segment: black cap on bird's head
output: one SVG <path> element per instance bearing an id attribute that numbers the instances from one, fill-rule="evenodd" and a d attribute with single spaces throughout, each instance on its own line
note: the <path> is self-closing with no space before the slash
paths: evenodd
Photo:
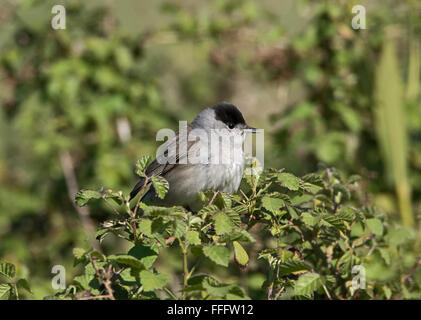
<path id="1" fill-rule="evenodd" d="M 247 125 L 242 114 L 236 106 L 232 104 L 225 102 L 221 102 L 210 109 L 214 109 L 216 121 L 217 120 L 221 121 L 227 125 L 230 130 L 236 127 L 247 130 L 251 130 L 251 132 L 256 132 L 256 129 Z"/>

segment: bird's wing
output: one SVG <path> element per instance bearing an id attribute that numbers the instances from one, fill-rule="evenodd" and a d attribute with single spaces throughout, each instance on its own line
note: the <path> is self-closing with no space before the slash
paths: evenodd
<path id="1" fill-rule="evenodd" d="M 187 159 L 188 153 L 191 147 L 194 147 L 196 141 L 188 141 L 188 135 L 191 130 L 191 126 L 189 124 L 187 127 L 187 135 L 181 135 L 178 133 L 172 138 L 166 142 L 163 146 L 163 152 L 152 162 L 148 166 L 146 170 L 146 174 L 148 177 L 159 176 L 163 176 L 167 173 L 173 169 L 179 164 L 187 163 Z M 145 182 L 145 178 L 140 178 L 130 194 L 130 200 L 134 198 L 143 186 Z M 188 148 L 180 148 L 179 146 L 183 144 L 184 142 Z M 166 161 L 157 161 L 163 159 L 162 156 L 165 156 Z M 170 153 L 168 150 L 175 150 L 175 152 Z"/>

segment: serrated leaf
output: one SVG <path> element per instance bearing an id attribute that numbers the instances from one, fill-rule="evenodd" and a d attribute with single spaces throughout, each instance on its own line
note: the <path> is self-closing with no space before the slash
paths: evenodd
<path id="1" fill-rule="evenodd" d="M 153 264 L 156 260 L 158 257 L 159 251 L 157 247 L 155 246 L 139 245 L 137 245 L 133 247 L 128 251 L 128 254 L 138 259 L 147 269 L 151 268 Z"/>
<path id="2" fill-rule="evenodd" d="M 283 172 L 278 174 L 278 181 L 282 183 L 283 187 L 284 186 L 290 190 L 295 191 L 299 189 L 300 183 L 300 179 L 297 177 L 289 173 L 288 173 Z"/>
<path id="3" fill-rule="evenodd" d="M 392 291 L 389 287 L 385 286 L 382 287 L 382 288 L 386 298 L 387 299 L 389 300 L 392 296 Z"/>
<path id="4" fill-rule="evenodd" d="M 15 277 L 16 273 L 16 268 L 14 264 L 6 262 L 2 262 L 4 263 L 0 263 L 0 275 L 3 275 L 10 279 L 12 279 Z"/>
<path id="5" fill-rule="evenodd" d="M 289 259 L 289 260 L 279 265 L 279 271 L 278 276 L 280 277 L 291 274 L 295 274 L 311 270 L 311 266 L 305 262 L 303 261 L 293 259 Z"/>
<path id="6" fill-rule="evenodd" d="M 234 251 L 234 258 L 237 264 L 238 264 L 242 267 L 248 266 L 247 265 L 249 261 L 249 257 L 247 253 L 240 243 L 236 241 L 233 241 Z"/>
<path id="7" fill-rule="evenodd" d="M 144 172 L 146 169 L 150 161 L 150 156 L 142 156 L 136 163 L 136 174 L 141 177 L 143 177 L 145 176 Z"/>
<path id="8" fill-rule="evenodd" d="M 187 226 L 185 222 L 179 219 L 175 219 L 173 222 L 173 235 L 177 238 L 179 238 L 183 236 L 186 232 Z"/>
<path id="9" fill-rule="evenodd" d="M 224 211 L 226 214 L 231 220 L 234 226 L 240 227 L 241 225 L 241 220 L 240 216 L 237 211 L 236 211 L 232 209 Z"/>
<path id="10" fill-rule="evenodd" d="M 122 191 L 115 191 L 111 189 L 107 189 L 102 192 L 102 197 L 105 199 L 112 199 L 118 203 L 120 205 L 124 203 L 123 195 Z"/>
<path id="11" fill-rule="evenodd" d="M 255 240 L 250 233 L 249 234 L 246 230 L 240 229 L 239 229 L 227 234 L 226 234 L 220 237 L 219 242 L 223 243 L 224 242 L 238 241 L 243 242 L 255 242 Z"/>
<path id="12" fill-rule="evenodd" d="M 152 221 L 148 219 L 143 219 L 139 222 L 138 227 L 139 232 L 140 232 L 149 237 L 153 236 L 152 235 Z"/>
<path id="13" fill-rule="evenodd" d="M 323 221 L 327 222 L 328 224 L 341 231 L 344 232 L 346 231 L 346 228 L 343 222 L 343 220 L 339 217 L 335 215 L 329 214 L 323 214 L 322 217 Z"/>
<path id="14" fill-rule="evenodd" d="M 221 210 L 215 205 L 204 206 L 200 211 L 199 209 L 198 215 L 203 216 L 205 214 L 207 214 L 217 212 Z"/>
<path id="15" fill-rule="evenodd" d="M 279 259 L 279 261 L 283 263 L 287 261 L 293 257 L 294 253 L 291 251 L 290 250 L 279 247 L 277 250 L 277 256 Z"/>
<path id="16" fill-rule="evenodd" d="M 220 283 L 216 280 L 212 278 L 208 277 L 207 277 L 203 280 L 202 284 L 203 288 L 204 289 L 212 296 L 221 298 L 225 296 L 233 287 L 233 285 L 223 284 Z"/>
<path id="17" fill-rule="evenodd" d="M 73 256 L 77 259 L 82 259 L 86 252 L 85 249 L 81 248 L 74 248 L 73 251 Z"/>
<path id="18" fill-rule="evenodd" d="M 358 247 L 362 245 L 367 241 L 370 239 L 371 239 L 372 235 L 371 234 L 367 234 L 365 235 L 364 235 L 356 239 L 352 242 L 352 246 L 354 247 Z"/>
<path id="19" fill-rule="evenodd" d="M 241 205 L 234 206 L 230 211 L 234 211 L 237 215 L 243 214 L 248 212 L 248 209 L 246 205 L 245 204 L 241 204 Z"/>
<path id="20" fill-rule="evenodd" d="M 368 227 L 370 231 L 376 235 L 380 235 L 379 236 L 383 234 L 383 225 L 381 221 L 378 219 L 376 218 L 366 219 L 367 228 Z"/>
<path id="21" fill-rule="evenodd" d="M 353 210 L 349 208 L 345 207 L 346 208 L 342 208 L 337 214 L 337 216 L 341 219 L 345 221 L 350 222 L 354 219 L 355 215 Z"/>
<path id="22" fill-rule="evenodd" d="M 315 217 L 308 212 L 305 212 L 301 214 L 301 218 L 303 222 L 309 226 L 313 227 L 314 226 L 320 221 L 320 217 Z"/>
<path id="23" fill-rule="evenodd" d="M 207 246 L 209 247 L 204 247 L 203 250 L 204 255 L 217 264 L 223 266 L 227 267 L 229 262 L 229 252 L 227 248 L 222 246 Z"/>
<path id="24" fill-rule="evenodd" d="M 27 291 L 32 294 L 32 292 L 30 288 L 29 284 L 26 279 L 19 279 L 16 284 L 16 285 L 19 289 L 23 289 Z"/>
<path id="25" fill-rule="evenodd" d="M 299 217 L 299 216 L 294 208 L 295 207 L 289 206 L 287 206 L 288 213 L 290 214 L 292 220 L 298 219 Z"/>
<path id="26" fill-rule="evenodd" d="M 341 257 L 337 262 L 337 264 L 336 268 L 341 270 L 344 272 L 349 272 L 352 264 L 353 258 L 353 250 L 347 250 Z"/>
<path id="27" fill-rule="evenodd" d="M 386 265 L 390 265 L 391 261 L 391 257 L 389 251 L 385 248 L 377 248 L 377 249 L 380 253 L 381 257 L 382 257 L 386 264 Z"/>
<path id="28" fill-rule="evenodd" d="M 264 198 L 263 196 L 262 203 L 263 207 L 270 211 L 270 212 L 274 213 L 282 207 L 284 206 L 284 201 L 282 200 L 283 199 L 266 196 Z"/>
<path id="29" fill-rule="evenodd" d="M 75 197 L 75 203 L 79 206 L 83 206 L 87 204 L 90 200 L 95 199 L 101 199 L 102 197 L 102 193 L 98 191 L 81 189 L 83 190 L 78 191 Z"/>
<path id="30" fill-rule="evenodd" d="M 294 293 L 297 295 L 309 295 L 320 288 L 323 283 L 323 279 L 319 274 L 311 272 L 305 274 L 300 276 L 298 280 L 295 282 Z"/>
<path id="31" fill-rule="evenodd" d="M 156 193 L 160 199 L 163 199 L 165 196 L 169 189 L 169 184 L 167 180 L 160 176 L 156 176 L 151 179 L 152 181 L 152 183 Z"/>
<path id="32" fill-rule="evenodd" d="M 200 236 L 199 238 L 199 233 L 196 231 L 187 231 L 186 234 L 186 239 L 189 244 L 194 245 L 200 245 L 201 243 Z"/>
<path id="33" fill-rule="evenodd" d="M 12 294 L 13 293 L 12 288 L 10 284 L 0 284 L 0 300 L 5 300 L 9 299 L 9 298 Z"/>
<path id="34" fill-rule="evenodd" d="M 317 174 L 313 173 L 311 173 L 302 177 L 302 180 L 308 183 L 310 183 L 317 186 L 323 187 L 323 181 L 321 177 Z"/>
<path id="35" fill-rule="evenodd" d="M 335 184 L 333 187 L 335 193 L 338 194 L 340 192 L 346 200 L 349 200 L 351 197 L 351 195 L 349 191 L 344 185 L 340 184 Z"/>
<path id="36" fill-rule="evenodd" d="M 144 270 L 139 273 L 140 280 L 145 291 L 152 291 L 158 289 L 162 289 L 170 280 L 171 279 L 169 275 L 163 274 L 154 274 L 153 272 L 146 270 Z"/>
<path id="37" fill-rule="evenodd" d="M 232 202 L 230 195 L 222 192 L 218 192 L 217 196 L 215 198 L 214 202 L 219 208 L 224 209 L 222 208 L 227 208 L 227 209 L 231 208 Z"/>
<path id="38" fill-rule="evenodd" d="M 141 270 L 146 268 L 145 267 L 142 262 L 133 256 L 129 255 L 110 255 L 109 257 L 108 255 L 108 260 L 110 260 L 116 262 L 120 264 L 127 265 L 133 268 Z"/>
<path id="39" fill-rule="evenodd" d="M 106 261 L 106 256 L 100 252 L 93 250 L 90 254 L 91 257 L 96 258 L 100 261 L 102 262 Z"/>
<path id="40" fill-rule="evenodd" d="M 226 213 L 222 212 L 219 212 L 213 216 L 215 223 L 215 231 L 217 235 L 220 235 L 231 232 L 233 227 L 233 224 L 231 220 Z"/>

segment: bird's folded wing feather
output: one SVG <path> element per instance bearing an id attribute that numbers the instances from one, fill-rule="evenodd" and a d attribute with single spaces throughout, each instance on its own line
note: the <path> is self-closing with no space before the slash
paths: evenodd
<path id="1" fill-rule="evenodd" d="M 187 158 L 190 148 L 195 148 L 196 141 L 188 141 L 188 135 L 191 130 L 191 126 L 189 124 L 187 127 L 187 134 L 180 135 L 179 133 L 162 145 L 161 152 L 154 161 L 149 164 L 146 170 L 146 175 L 149 177 L 159 176 L 163 176 L 170 171 L 180 164 L 187 163 Z M 130 194 L 130 200 L 134 198 L 143 186 L 145 182 L 145 178 L 141 178 L 137 183 L 133 189 Z M 180 148 L 184 143 L 188 148 Z"/>

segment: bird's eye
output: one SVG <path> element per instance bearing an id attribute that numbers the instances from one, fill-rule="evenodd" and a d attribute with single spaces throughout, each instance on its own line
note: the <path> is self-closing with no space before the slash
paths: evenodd
<path id="1" fill-rule="evenodd" d="M 229 123 L 227 124 L 230 129 L 233 129 L 234 128 L 234 124 L 233 123 Z"/>

